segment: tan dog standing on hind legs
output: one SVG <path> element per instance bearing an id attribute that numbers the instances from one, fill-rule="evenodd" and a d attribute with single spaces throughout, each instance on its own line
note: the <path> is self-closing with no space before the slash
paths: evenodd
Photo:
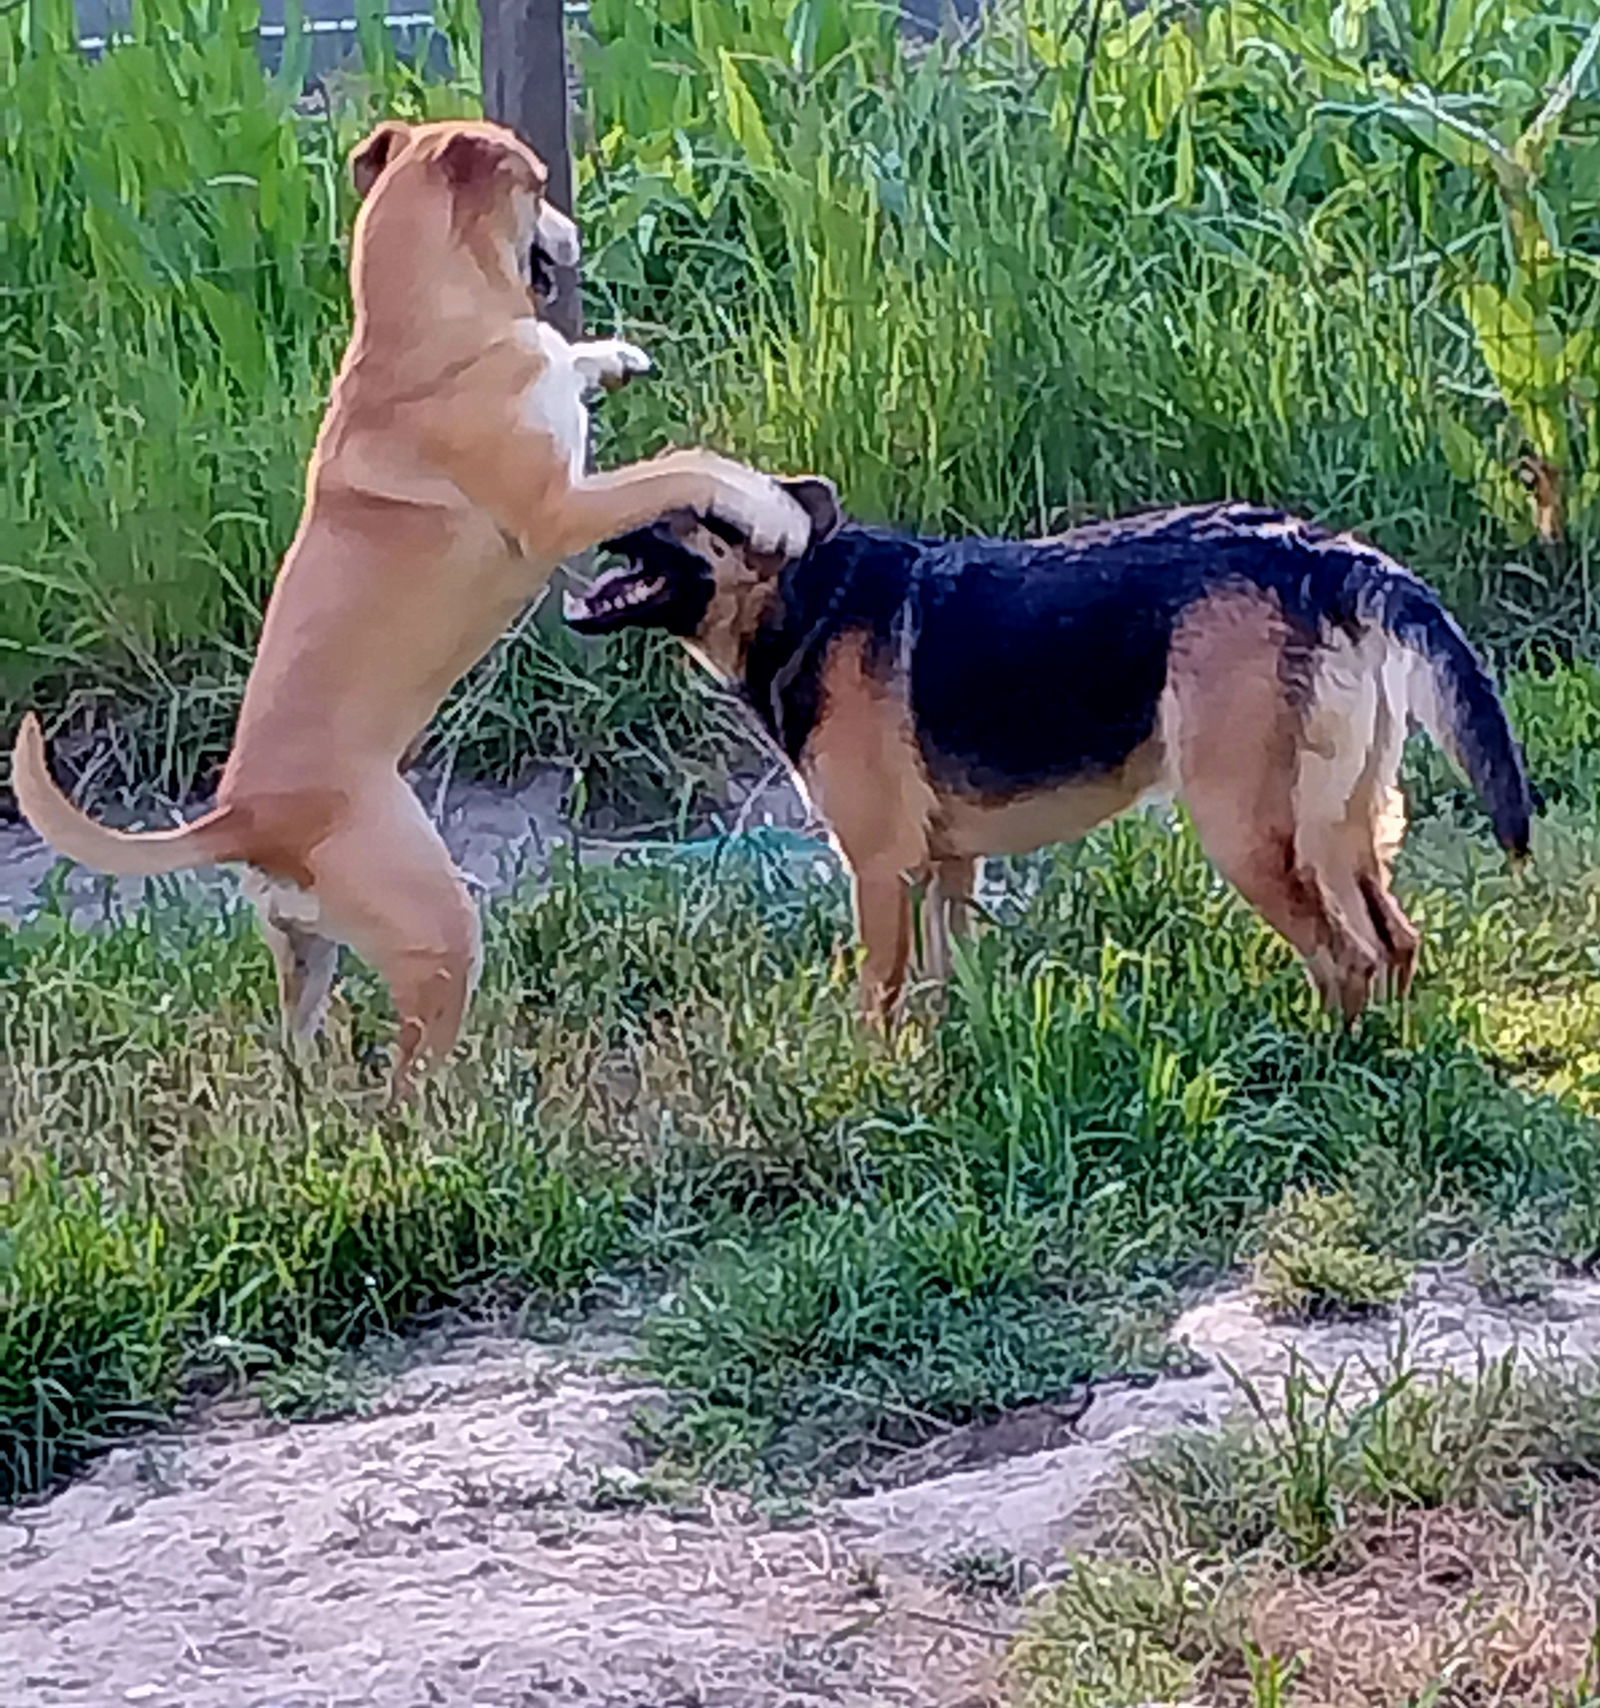
<path id="1" fill-rule="evenodd" d="M 1517 745 L 1489 674 L 1434 592 L 1368 544 L 1258 506 L 1223 504 L 1156 512 L 1036 541 L 929 540 L 842 523 L 832 487 L 813 478 L 785 484 L 814 515 L 810 549 L 797 560 L 768 552 L 715 522 L 676 514 L 610 546 L 631 561 L 567 603 L 567 621 L 586 634 L 647 625 L 674 632 L 745 699 L 767 734 L 785 753 L 829 827 L 852 874 L 868 1016 L 886 1022 L 898 1001 L 916 943 L 915 890 L 924 892 L 924 970 L 941 980 L 969 913 L 979 859 L 1074 840 L 1148 796 L 1181 796 L 1212 864 L 1299 953 L 1324 1001 L 1353 1021 L 1378 987 L 1407 991 L 1420 940 L 1389 887 L 1406 820 L 1397 778 L 1408 729 L 1418 722 L 1462 765 L 1487 807 L 1499 841 L 1516 858 L 1527 852 L 1533 800 Z"/>
<path id="2" fill-rule="evenodd" d="M 354 948 L 388 983 L 401 1024 L 392 1090 L 404 1093 L 420 1061 L 441 1061 L 455 1042 L 476 979 L 480 952 L 477 914 L 445 847 L 398 767 L 452 686 L 545 587 L 561 561 L 678 508 L 713 515 L 787 555 L 805 549 L 809 518 L 773 480 L 708 451 L 679 451 L 602 475 L 585 474 L 589 396 L 650 367 L 642 351 L 616 340 L 571 344 L 533 314 L 557 264 L 577 261 L 577 228 L 544 200 L 545 167 L 513 133 L 487 123 L 382 124 L 352 157 L 361 204 L 351 250 L 355 326 L 310 463 L 305 509 L 270 602 L 215 809 L 182 829 L 135 835 L 98 825 L 72 804 L 49 775 L 39 721 L 25 718 L 14 750 L 13 783 L 25 817 L 56 850 L 97 871 L 146 876 L 221 862 L 241 862 L 276 961 L 286 1024 L 300 1038 L 320 1025 L 342 942 Z"/>

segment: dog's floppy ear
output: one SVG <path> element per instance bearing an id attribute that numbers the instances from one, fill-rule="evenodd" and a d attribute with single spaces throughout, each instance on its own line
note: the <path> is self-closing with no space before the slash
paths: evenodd
<path id="1" fill-rule="evenodd" d="M 382 172 L 410 135 L 410 127 L 403 122 L 390 120 L 378 125 L 366 140 L 355 149 L 350 158 L 350 170 L 358 198 L 365 200 Z"/>
<path id="2" fill-rule="evenodd" d="M 842 524 L 843 518 L 837 490 L 832 482 L 820 476 L 805 476 L 779 481 L 780 485 L 805 511 L 812 523 L 811 545 L 821 544 L 833 536 Z"/>
<path id="3" fill-rule="evenodd" d="M 532 189 L 542 190 L 547 179 L 547 171 L 538 156 L 509 131 L 500 136 L 476 131 L 465 131 L 450 138 L 438 154 L 438 164 L 456 190 L 488 183 L 499 172 L 506 171 Z"/>

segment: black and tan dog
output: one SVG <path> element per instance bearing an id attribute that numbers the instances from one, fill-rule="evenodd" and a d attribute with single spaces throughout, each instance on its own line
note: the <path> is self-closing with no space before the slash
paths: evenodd
<path id="1" fill-rule="evenodd" d="M 1415 970 L 1420 938 L 1389 889 L 1406 817 L 1396 778 L 1411 722 L 1421 723 L 1470 776 L 1512 856 L 1527 853 L 1532 801 L 1521 757 L 1490 676 L 1452 618 L 1424 582 L 1367 544 L 1268 509 L 1232 504 L 1165 510 L 1033 542 L 928 540 L 842 523 L 831 486 L 813 479 L 785 484 L 813 517 L 812 546 L 796 560 L 757 551 L 729 529 L 679 513 L 610 545 L 630 561 L 566 603 L 568 622 L 582 633 L 651 625 L 681 635 L 707 666 L 740 691 L 796 769 L 852 870 L 868 1015 L 885 1019 L 901 991 L 913 945 L 913 888 L 927 886 L 926 971 L 947 973 L 950 933 L 963 930 L 980 858 L 1077 838 L 1147 796 L 1180 795 L 1215 866 L 1301 955 L 1325 1001 L 1353 1019 L 1379 984 L 1404 994 Z"/>

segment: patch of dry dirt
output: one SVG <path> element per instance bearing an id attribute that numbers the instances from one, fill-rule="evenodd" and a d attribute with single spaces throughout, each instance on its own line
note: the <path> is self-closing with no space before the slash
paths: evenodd
<path id="1" fill-rule="evenodd" d="M 1489 1308 L 1461 1275 L 1430 1271 L 1395 1321 L 1294 1327 L 1263 1321 L 1245 1294 L 1227 1292 L 1189 1311 L 1175 1330 L 1210 1367 L 1201 1375 L 1100 1390 L 1088 1404 L 1029 1408 L 996 1426 L 958 1432 L 886 1476 L 887 1488 L 777 1529 L 734 1500 L 708 1496 L 686 1511 L 641 1504 L 629 1419 L 649 1393 L 618 1378 L 600 1348 L 585 1355 L 487 1336 L 433 1350 L 394 1384 L 369 1416 L 285 1426 L 240 1413 L 120 1448 L 79 1484 L 0 1523 L 0 1669 L 7 1708 L 140 1703 L 162 1708 L 782 1708 L 819 1704 L 975 1708 L 993 1701 L 1008 1610 L 965 1603 L 951 1589 L 951 1565 L 963 1555 L 1053 1564 L 1063 1547 L 1092 1545 L 1104 1502 L 1128 1456 L 1171 1428 L 1220 1421 L 1239 1401 L 1224 1361 L 1268 1390 L 1293 1356 L 1326 1373 L 1353 1360 L 1378 1371 L 1402 1343 L 1410 1368 L 1464 1371 L 1516 1345 L 1536 1359 L 1592 1360 L 1600 1349 L 1600 1285 L 1567 1282 L 1538 1310 Z M 1432 1563 L 1435 1535 L 1417 1530 L 1369 1568 L 1374 1606 L 1414 1553 Z M 1482 1538 L 1478 1585 L 1499 1595 L 1510 1563 Z M 1289 1631 L 1320 1612 L 1287 1599 L 1269 1613 Z M 1578 1616 L 1564 1595 L 1525 1605 L 1549 1620 Z"/>
<path id="2" fill-rule="evenodd" d="M 289 1426 L 244 1417 L 117 1450 L 87 1479 L 0 1527 L 0 1669 L 7 1708 L 138 1703 L 153 1708 L 626 1708 L 801 1708 L 805 1703 L 979 1705 L 996 1645 L 960 1628 L 961 1608 L 927 1584 L 862 1569 L 823 1523 L 775 1531 L 733 1502 L 711 1499 L 689 1515 L 617 1503 L 638 1476 L 626 1424 L 645 1394 L 578 1360 L 515 1342 L 481 1338 L 407 1373 L 372 1416 Z"/>
<path id="3" fill-rule="evenodd" d="M 1552 1523 L 1537 1515 L 1510 1516 L 1484 1511 L 1424 1511 L 1401 1514 L 1388 1523 L 1363 1526 L 1348 1542 L 1364 1556 L 1354 1570 L 1323 1577 L 1286 1574 L 1255 1589 L 1246 1619 L 1252 1640 L 1261 1652 L 1298 1657 L 1293 1691 L 1297 1708 L 1387 1708 L 1391 1704 L 1436 1700 L 1444 1707 L 1490 1702 L 1510 1708 L 1572 1701 L 1591 1656 L 1594 1635 L 1600 1514 L 1589 1500 Z M 1228 1699 L 1249 1703 L 1243 1683 Z"/>

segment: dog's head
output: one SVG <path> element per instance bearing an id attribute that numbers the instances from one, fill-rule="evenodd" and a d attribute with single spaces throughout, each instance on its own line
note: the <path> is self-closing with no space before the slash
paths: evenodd
<path id="1" fill-rule="evenodd" d="M 485 266 L 518 278 L 541 305 L 554 295 L 558 268 L 575 267 L 580 257 L 579 234 L 573 221 L 547 200 L 548 172 L 543 160 L 511 130 L 483 121 L 452 121 L 413 125 L 391 120 L 380 124 L 351 155 L 351 173 L 359 198 L 374 211 L 380 199 L 400 195 L 403 183 L 447 196 L 452 226 Z"/>
<path id="2" fill-rule="evenodd" d="M 626 560 L 623 565 L 604 574 L 585 591 L 564 597 L 564 620 L 580 634 L 605 635 L 630 627 L 660 628 L 692 643 L 725 675 L 737 676 L 743 652 L 777 590 L 780 576 L 792 561 L 780 553 L 760 552 L 726 523 L 682 510 L 603 547 Z M 800 504 L 812 520 L 811 550 L 838 530 L 842 519 L 836 488 L 821 477 L 802 477 L 778 483 Z"/>

